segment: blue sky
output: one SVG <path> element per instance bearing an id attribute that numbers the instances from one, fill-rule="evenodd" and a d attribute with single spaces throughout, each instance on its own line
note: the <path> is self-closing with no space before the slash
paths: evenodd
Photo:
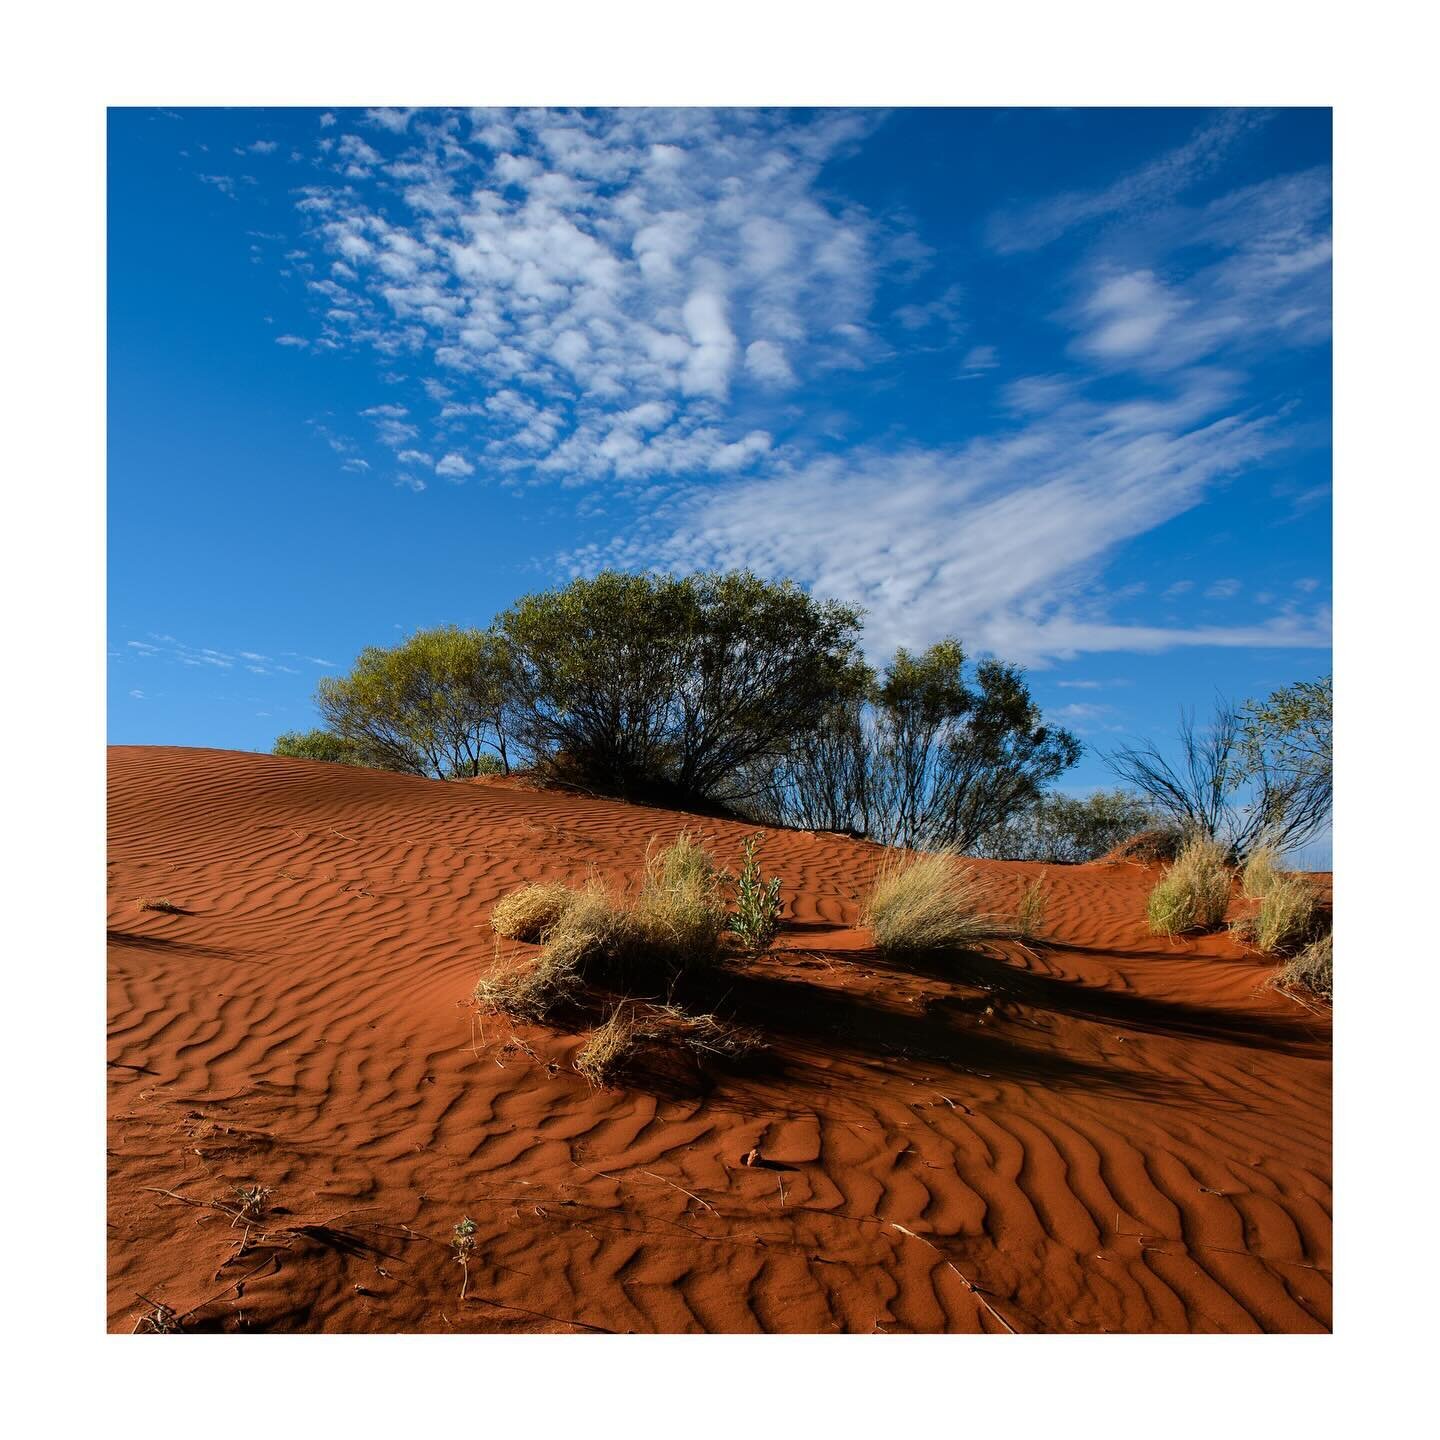
<path id="1" fill-rule="evenodd" d="M 267 749 L 277 731 L 312 725 L 315 678 L 345 668 L 359 649 L 434 623 L 484 624 L 517 595 L 599 567 L 746 565 L 864 605 L 872 657 L 955 633 L 971 651 L 1023 662 L 1039 700 L 1090 747 L 1068 786 L 1109 783 L 1097 751 L 1130 738 L 1173 733 L 1177 710 L 1317 676 L 1330 668 L 1330 114 L 1328 110 L 386 111 L 112 110 L 109 123 L 109 728 L 111 741 Z"/>

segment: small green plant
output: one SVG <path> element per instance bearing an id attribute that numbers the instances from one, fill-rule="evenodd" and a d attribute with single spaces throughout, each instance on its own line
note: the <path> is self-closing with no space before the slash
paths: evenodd
<path id="1" fill-rule="evenodd" d="M 466 1215 L 453 1227 L 451 1245 L 454 1260 L 461 1265 L 464 1276 L 459 1299 L 464 1300 L 468 1285 L 468 1266 L 475 1249 L 476 1223 Z"/>
<path id="2" fill-rule="evenodd" d="M 763 881 L 757 853 L 758 834 L 747 839 L 742 846 L 742 862 L 737 882 L 736 911 L 730 922 L 730 928 L 752 953 L 761 953 L 769 948 L 778 932 L 783 906 L 780 898 L 781 880 L 777 875 Z"/>
<path id="3" fill-rule="evenodd" d="M 1196 835 L 1190 839 L 1150 893 L 1147 904 L 1147 916 L 1151 932 L 1172 936 L 1192 931 L 1213 929 L 1222 923 L 1230 901 L 1232 878 L 1225 847 L 1207 837 Z"/>
<path id="4" fill-rule="evenodd" d="M 1049 894 L 1044 871 L 1026 886 L 1021 896 L 1016 915 L 1016 928 L 1019 935 L 1027 938 L 1037 936 L 1044 924 Z"/>

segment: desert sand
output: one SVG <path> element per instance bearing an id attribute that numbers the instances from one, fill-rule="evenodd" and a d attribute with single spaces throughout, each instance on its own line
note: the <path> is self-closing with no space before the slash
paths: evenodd
<path id="1" fill-rule="evenodd" d="M 857 925 L 858 901 L 881 852 L 862 841 L 800 832 L 766 832 L 761 860 L 783 879 L 788 922 L 772 955 L 737 968 L 730 1005 L 770 1043 L 763 1065 L 623 1090 L 593 1090 L 569 1065 L 582 1038 L 475 1014 L 468 997 L 495 956 L 490 905 L 525 880 L 633 875 L 650 840 L 690 828 L 731 865 L 754 827 L 496 782 L 453 784 L 236 751 L 123 746 L 110 751 L 108 1127 L 109 1329 L 128 1333 L 154 1305 L 168 1306 L 191 1332 L 1319 1332 L 1331 1327 L 1331 1056 L 1328 1018 L 1263 986 L 1274 966 L 1222 935 L 1165 942 L 1145 933 L 1145 896 L 1158 871 L 1129 861 L 1052 868 L 1046 943 L 914 968 L 881 960 Z M 1004 910 L 1041 866 L 979 864 Z M 460 1266 L 450 1239 L 463 1216 L 475 1222 L 469 1262 Z M 254 1187 L 270 1191 L 252 1211 L 236 1192 Z M 160 897 L 183 913 L 140 909 Z M 528 952 L 506 941 L 502 961 Z"/>

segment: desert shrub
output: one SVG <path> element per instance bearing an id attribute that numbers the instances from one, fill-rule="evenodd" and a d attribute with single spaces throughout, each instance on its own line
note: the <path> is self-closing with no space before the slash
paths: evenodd
<path id="1" fill-rule="evenodd" d="M 769 583 L 748 572 L 700 573 L 681 578 L 608 572 L 519 600 L 498 622 L 514 661 L 511 677 L 521 736 L 539 765 L 609 794 L 669 797 L 678 801 L 729 801 L 795 740 L 815 727 L 840 695 L 855 654 L 860 612 L 836 602 L 815 600 L 791 582 Z"/>
<path id="2" fill-rule="evenodd" d="M 1330 1003 L 1333 999 L 1333 934 L 1328 931 L 1286 961 L 1271 980 L 1279 988 L 1289 990 L 1305 989 Z"/>
<path id="3" fill-rule="evenodd" d="M 644 967 L 657 964 L 672 972 L 711 966 L 719 957 L 721 937 L 727 925 L 724 890 L 726 875 L 716 866 L 712 855 L 684 831 L 670 845 L 658 850 L 652 844 L 647 854 L 640 892 L 627 913 L 629 935 L 619 958 Z"/>
<path id="4" fill-rule="evenodd" d="M 272 753 L 278 756 L 307 759 L 358 766 L 369 764 L 362 747 L 354 741 L 324 729 L 316 728 L 308 731 L 294 731 L 286 732 L 277 737 L 272 747 Z"/>
<path id="5" fill-rule="evenodd" d="M 953 854 L 942 852 L 915 857 L 892 854 L 882 864 L 862 908 L 862 923 L 871 929 L 880 950 L 895 953 L 912 953 L 955 948 L 1006 932 L 1005 927 L 981 908 L 986 894 L 972 870 L 957 868 Z"/>
<path id="6" fill-rule="evenodd" d="M 558 882 L 545 882 L 523 886 L 500 899 L 491 912 L 491 926 L 502 937 L 532 943 L 542 942 L 562 915 L 574 901 L 577 892 L 571 887 Z"/>
<path id="7" fill-rule="evenodd" d="M 416 632 L 394 648 L 370 647 L 361 652 L 349 676 L 323 677 L 316 690 L 316 704 L 330 731 L 377 758 L 383 768 L 437 778 L 463 778 L 485 773 L 486 756 L 498 758 L 502 771 L 508 771 L 508 724 L 511 668 L 508 648 L 503 638 L 491 632 L 448 626 Z"/>
<path id="8" fill-rule="evenodd" d="M 141 898 L 136 901 L 137 908 L 143 911 L 151 911 L 175 915 L 182 915 L 187 913 L 182 907 L 165 898 Z"/>
<path id="9" fill-rule="evenodd" d="M 555 884 L 526 886 L 499 901 L 492 912 L 492 926 L 510 938 L 543 940 L 544 949 L 535 968 L 533 983 L 541 987 L 541 1001 L 558 1005 L 576 984 L 595 984 L 622 989 L 662 986 L 684 972 L 711 967 L 720 959 L 720 941 L 727 922 L 724 904 L 724 873 L 716 867 L 712 855 L 684 831 L 668 847 L 649 846 L 638 892 L 629 896 L 614 894 L 595 878 L 579 888 Z M 502 977 L 481 997 L 501 1008 L 535 1008 L 527 981 Z"/>
<path id="10" fill-rule="evenodd" d="M 1256 910 L 1238 919 L 1234 928 L 1239 937 L 1250 941 L 1262 950 L 1273 953 L 1292 953 L 1302 948 L 1314 938 L 1317 925 L 1317 898 L 1313 885 L 1302 875 L 1272 871 L 1265 887 L 1259 894 Z"/>
<path id="11" fill-rule="evenodd" d="M 1146 829 L 1125 838 L 1100 857 L 1104 861 L 1121 862 L 1126 861 L 1147 864 L 1174 862 L 1187 842 L 1187 834 L 1182 828 L 1175 826 L 1165 826 Z"/>
<path id="12" fill-rule="evenodd" d="M 509 773 L 508 766 L 496 755 L 488 753 L 480 753 L 471 760 L 464 763 L 463 768 L 446 773 L 444 779 L 456 781 L 467 781 L 477 778 L 502 776 Z"/>
<path id="13" fill-rule="evenodd" d="M 769 948 L 779 929 L 782 906 L 780 898 L 781 880 L 778 875 L 763 881 L 757 853 L 757 837 L 750 837 L 743 844 L 741 865 L 736 884 L 736 909 L 729 922 L 729 927 L 752 952 L 759 953 Z"/>
<path id="14" fill-rule="evenodd" d="M 1018 934 L 1027 937 L 1037 936 L 1044 924 L 1048 903 L 1049 895 L 1044 873 L 1031 881 L 1023 890 L 1017 910 L 1015 927 Z"/>
<path id="15" fill-rule="evenodd" d="M 575 965 L 560 957 L 542 954 L 537 960 L 523 967 L 481 977 L 473 993 L 477 1003 L 515 1019 L 530 1022 L 541 1022 L 551 1019 L 574 1005 L 581 993 L 581 980 Z"/>
<path id="16" fill-rule="evenodd" d="M 1120 789 L 1107 791 L 1099 790 L 1083 797 L 1047 792 L 983 837 L 973 852 L 989 858 L 1062 864 L 1084 863 L 1113 853 L 1113 849 L 1153 824 L 1156 815 L 1148 801 L 1132 792 Z"/>
<path id="17" fill-rule="evenodd" d="M 619 1002 L 592 1031 L 573 1061 L 574 1068 L 597 1088 L 614 1084 L 648 1047 L 721 1058 L 736 1058 L 761 1048 L 761 1039 L 754 1031 L 733 1025 L 710 1013 L 692 1013 L 673 1003 L 637 1003 L 627 998 Z"/>
<path id="18" fill-rule="evenodd" d="M 1190 839 L 1150 893 L 1147 905 L 1147 914 L 1151 933 L 1171 935 L 1214 928 L 1223 922 L 1230 901 L 1232 878 L 1226 847 L 1201 834 Z"/>

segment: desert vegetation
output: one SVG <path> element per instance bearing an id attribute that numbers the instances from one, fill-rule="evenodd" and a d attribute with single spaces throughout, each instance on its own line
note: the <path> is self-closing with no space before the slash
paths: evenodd
<path id="1" fill-rule="evenodd" d="M 1098 790 L 1082 798 L 1053 791 L 1041 793 L 1029 805 L 1019 808 L 981 838 L 973 853 L 988 858 L 1063 864 L 1082 863 L 1097 859 L 1136 835 L 1156 827 L 1159 815 L 1147 797 L 1125 789 Z"/>
<path id="2" fill-rule="evenodd" d="M 760 886 L 754 840 L 746 846 L 742 874 L 750 867 L 752 885 L 759 888 L 733 917 L 728 911 L 726 888 L 732 879 L 694 837 L 684 831 L 667 846 L 650 845 L 636 888 L 626 892 L 613 891 L 594 876 L 578 887 L 551 883 L 526 886 L 499 901 L 492 914 L 492 925 L 499 935 L 541 944 L 540 954 L 524 965 L 482 977 L 473 994 L 482 1007 L 525 1021 L 589 1020 L 598 1008 L 606 1010 L 575 1059 L 576 1069 L 597 1084 L 610 1083 L 644 1046 L 671 1045 L 697 1054 L 737 1055 L 754 1047 L 754 1037 L 707 1012 L 691 1012 L 683 1003 L 688 982 L 719 967 L 727 957 L 721 938 L 731 929 L 744 949 L 754 951 L 769 943 L 779 919 L 779 878 Z"/>
<path id="3" fill-rule="evenodd" d="M 1111 769 L 1175 826 L 1220 842 L 1232 858 L 1242 862 L 1261 845 L 1281 851 L 1294 849 L 1321 834 L 1331 819 L 1333 784 L 1333 700 L 1330 676 L 1316 682 L 1304 682 L 1275 692 L 1267 700 L 1240 707 L 1220 699 L 1207 726 L 1198 726 L 1193 714 L 1182 714 L 1179 732 L 1180 763 L 1173 765 L 1154 743 L 1124 747 L 1106 757 Z"/>
<path id="4" fill-rule="evenodd" d="M 1333 932 L 1327 931 L 1287 959 L 1272 978 L 1272 984 L 1287 992 L 1307 992 L 1329 1003 L 1333 1001 Z"/>
<path id="5" fill-rule="evenodd" d="M 1147 903 L 1147 919 L 1152 933 L 1173 936 L 1193 931 L 1213 929 L 1222 924 L 1230 903 L 1233 883 L 1233 872 L 1226 847 L 1203 833 L 1194 833 L 1151 891 Z"/>
<path id="6" fill-rule="evenodd" d="M 986 890 L 971 869 L 958 865 L 955 853 L 944 851 L 921 855 L 890 854 L 883 860 L 862 906 L 861 922 L 871 930 L 880 951 L 891 954 L 913 954 L 958 949 L 1008 933 L 1009 928 L 988 911 Z"/>

